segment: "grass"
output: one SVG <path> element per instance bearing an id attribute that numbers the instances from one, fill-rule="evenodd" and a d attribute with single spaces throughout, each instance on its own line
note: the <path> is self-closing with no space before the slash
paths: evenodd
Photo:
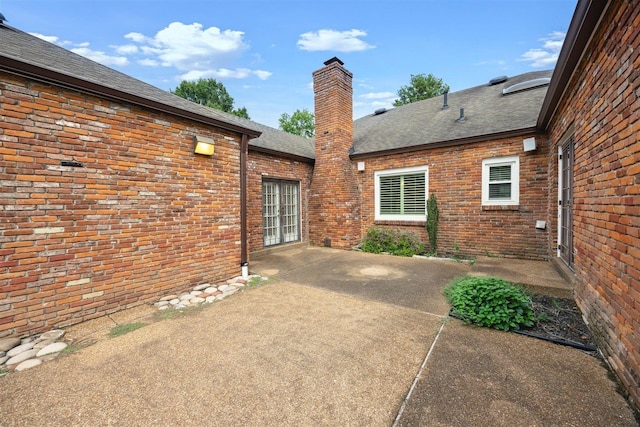
<path id="1" fill-rule="evenodd" d="M 265 278 L 258 276 L 257 277 L 253 277 L 246 283 L 245 288 L 251 288 L 261 286 L 272 282 L 273 278 L 270 277 L 265 279 Z"/>
<path id="2" fill-rule="evenodd" d="M 157 311 L 154 315 L 155 320 L 160 320 L 180 318 L 199 312 L 205 308 L 209 304 L 201 303 L 201 304 L 190 306 L 184 308 L 178 309 L 172 307 L 164 310 Z"/>
<path id="3" fill-rule="evenodd" d="M 64 349 L 60 352 L 62 356 L 69 355 L 88 347 L 91 345 L 95 344 L 96 340 L 94 339 L 85 339 L 69 345 Z"/>
<path id="4" fill-rule="evenodd" d="M 141 328 L 148 324 L 141 322 L 133 322 L 135 323 L 130 323 L 118 325 L 111 328 L 109 335 L 112 338 L 120 336 Z"/>

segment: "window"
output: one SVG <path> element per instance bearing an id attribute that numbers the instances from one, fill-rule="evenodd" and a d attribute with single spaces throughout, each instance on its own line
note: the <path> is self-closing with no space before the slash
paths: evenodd
<path id="1" fill-rule="evenodd" d="M 482 160 L 482 205 L 519 205 L 519 159 L 517 156 L 507 157 Z"/>
<path id="2" fill-rule="evenodd" d="M 407 168 L 375 172 L 375 220 L 425 221 L 426 217 L 427 167 L 421 167 Z"/>

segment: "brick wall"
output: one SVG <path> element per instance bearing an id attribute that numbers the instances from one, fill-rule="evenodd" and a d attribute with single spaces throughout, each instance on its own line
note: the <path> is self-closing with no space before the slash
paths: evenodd
<path id="1" fill-rule="evenodd" d="M 308 193 L 313 169 L 313 165 L 289 159 L 256 152 L 250 149 L 247 170 L 247 207 L 248 215 L 247 222 L 249 251 L 263 250 L 263 220 L 262 216 L 263 204 L 263 198 L 262 183 L 265 178 L 293 181 L 299 183 L 300 197 L 301 241 L 308 241 Z"/>
<path id="2" fill-rule="evenodd" d="M 185 289 L 197 283 L 212 282 L 238 274 L 240 261 L 239 136 L 195 124 L 170 116 L 143 111 L 134 106 L 111 102 L 57 87 L 27 81 L 8 74 L 0 73 L 0 291 L 0 336 L 25 334 L 68 325 L 148 302 L 161 295 Z M 215 138 L 216 144 L 214 157 L 194 155 L 192 139 L 194 134 Z M 78 161 L 83 167 L 63 166 L 62 161 Z"/>
<path id="3" fill-rule="evenodd" d="M 353 143 L 352 74 L 343 67 L 341 62 L 335 58 L 326 62 L 324 67 L 313 73 L 315 101 L 316 142 L 315 163 L 309 198 L 310 226 L 310 244 L 329 246 L 340 248 L 352 248 L 360 241 L 360 219 L 359 192 L 353 166 L 349 158 L 349 150 Z"/>
<path id="4" fill-rule="evenodd" d="M 424 221 L 417 223 L 389 221 L 375 221 L 375 202 L 374 175 L 376 171 L 417 166 L 428 166 L 427 192 L 436 195 L 439 211 L 438 254 L 444 255 L 480 256 L 489 255 L 534 259 L 547 259 L 547 231 L 535 229 L 536 220 L 545 220 L 547 216 L 547 168 L 548 145 L 545 137 L 536 134 L 537 150 L 532 152 L 523 152 L 523 137 L 497 140 L 451 147 L 433 149 L 389 156 L 360 159 L 365 162 L 365 171 L 358 174 L 362 190 L 362 236 L 368 228 L 374 226 L 412 230 L 420 234 L 428 248 L 428 239 Z M 520 167 L 520 205 L 515 207 L 482 207 L 481 200 L 482 161 L 489 158 L 519 155 Z"/>
<path id="5" fill-rule="evenodd" d="M 573 76 L 551 124 L 550 135 L 553 142 L 549 164 L 551 191 L 549 202 L 550 218 L 554 218 L 557 210 L 557 144 L 572 124 L 575 142 L 574 195 L 575 294 L 579 305 L 609 362 L 629 391 L 636 404 L 640 404 L 640 143 L 640 48 L 640 7 L 636 1 L 617 1 L 612 3 Z M 549 250 L 554 254 L 555 240 Z"/>

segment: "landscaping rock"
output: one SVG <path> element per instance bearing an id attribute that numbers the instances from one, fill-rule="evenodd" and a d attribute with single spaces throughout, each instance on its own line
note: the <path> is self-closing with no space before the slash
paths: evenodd
<path id="1" fill-rule="evenodd" d="M 15 356 L 19 354 L 32 349 L 34 345 L 34 343 L 33 342 L 29 342 L 17 346 L 8 351 L 6 355 L 10 357 L 10 358 Z"/>
<path id="2" fill-rule="evenodd" d="M 0 351 L 6 352 L 21 344 L 21 339 L 19 338 L 2 338 L 4 339 L 0 339 Z"/>
<path id="3" fill-rule="evenodd" d="M 66 343 L 62 342 L 57 342 L 50 344 L 43 348 L 37 352 L 36 357 L 40 357 L 48 354 L 57 353 L 63 350 L 68 346 Z"/>
<path id="4" fill-rule="evenodd" d="M 39 365 L 42 364 L 42 360 L 38 359 L 28 359 L 18 364 L 15 368 L 16 371 L 21 371 L 26 370 Z"/>
<path id="5" fill-rule="evenodd" d="M 40 350 L 35 350 L 32 349 L 21 352 L 13 357 L 6 361 L 6 365 L 12 365 L 17 364 L 28 359 L 34 358 L 38 352 Z"/>
<path id="6" fill-rule="evenodd" d="M 66 331 L 59 329 L 55 329 L 57 330 L 53 330 L 43 333 L 39 338 L 39 340 L 51 340 L 55 341 L 58 340 L 64 336 L 65 332 Z"/>

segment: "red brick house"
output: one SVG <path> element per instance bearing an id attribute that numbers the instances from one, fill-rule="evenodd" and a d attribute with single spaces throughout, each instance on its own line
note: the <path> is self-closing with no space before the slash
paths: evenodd
<path id="1" fill-rule="evenodd" d="M 494 79 L 483 85 L 352 120 L 352 75 L 336 57 L 314 72 L 316 140 L 308 140 L 188 102 L 0 23 L 0 307 L 0 336 L 34 332 L 74 323 L 154 300 L 159 295 L 238 274 L 254 250 L 295 242 L 349 249 L 355 247 L 372 225 L 417 231 L 425 239 L 425 200 L 431 193 L 437 195 L 440 211 L 439 252 L 551 260 L 575 283 L 575 296 L 606 357 L 636 401 L 640 404 L 640 145 L 638 141 L 640 106 L 640 3 L 630 0 L 579 0 L 555 70 Z M 194 153 L 194 139 L 215 142 L 212 157 Z"/>

